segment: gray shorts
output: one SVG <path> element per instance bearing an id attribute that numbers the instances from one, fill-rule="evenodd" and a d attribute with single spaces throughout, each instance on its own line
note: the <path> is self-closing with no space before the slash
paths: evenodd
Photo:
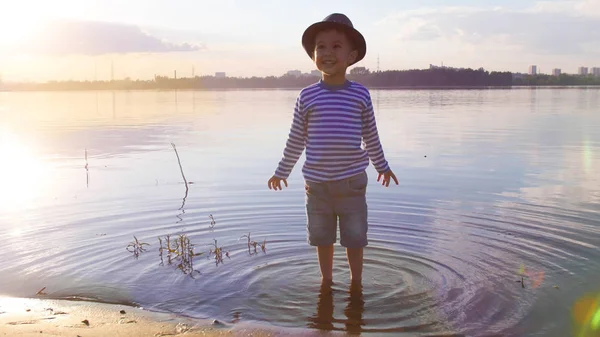
<path id="1" fill-rule="evenodd" d="M 305 181 L 308 242 L 312 246 L 332 245 L 337 241 L 337 226 L 339 217 L 340 237 L 340 244 L 347 248 L 359 248 L 367 246 L 367 232 L 368 228 L 366 194 L 368 179 L 366 171 L 346 179 L 336 181 L 319 183 Z"/>

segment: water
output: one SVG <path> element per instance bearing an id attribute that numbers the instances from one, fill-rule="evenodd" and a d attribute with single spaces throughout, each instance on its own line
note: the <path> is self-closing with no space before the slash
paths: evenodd
<path id="1" fill-rule="evenodd" d="M 450 335 L 565 336 L 572 334 L 572 305 L 586 294 L 599 291 L 600 269 L 600 89 L 592 88 L 560 89 L 372 91 L 378 124 L 386 155 L 401 184 L 387 188 L 377 185 L 374 167 L 369 167 L 370 244 L 366 250 L 363 294 L 349 293 L 349 275 L 343 249 L 336 247 L 333 294 L 320 294 L 320 277 L 314 249 L 306 243 L 303 185 L 299 161 L 284 191 L 268 191 L 267 181 L 277 166 L 289 129 L 296 91 L 113 92 L 0 93 L 0 238 L 0 295 L 33 296 L 44 286 L 49 298 L 84 298 L 109 302 L 138 304 L 150 310 L 169 312 L 200 318 L 216 318 L 228 323 L 246 322 L 273 325 L 280 328 L 320 329 L 401 335 L 442 334 Z M 158 236 L 186 234 L 204 255 L 196 258 L 194 267 L 201 271 L 192 278 L 168 264 L 160 265 Z M 220 265 L 206 257 L 214 238 L 231 255 Z M 137 259 L 125 249 L 134 237 L 151 244 Z M 239 238 L 248 233 L 258 242 L 266 241 L 266 253 L 249 254 L 246 239 Z M 190 189 L 187 194 L 171 142 L 176 144 Z M 525 289 L 517 281 L 526 270 Z M 217 223 L 210 229 L 210 214 Z"/>

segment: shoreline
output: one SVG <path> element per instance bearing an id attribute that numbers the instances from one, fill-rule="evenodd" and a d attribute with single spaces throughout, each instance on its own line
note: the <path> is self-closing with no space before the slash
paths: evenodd
<path id="1" fill-rule="evenodd" d="M 183 335 L 192 337 L 201 336 L 209 337 L 216 336 L 313 336 L 333 333 L 302 329 L 282 328 L 246 323 L 231 324 L 205 319 L 197 319 L 175 314 L 149 311 L 143 308 L 124 305 L 77 300 L 60 300 L 37 298 L 5 297 L 0 295 L 0 336 L 28 337 L 33 336 L 73 336 L 90 337 L 113 336 L 151 336 L 155 337 L 164 336 L 176 336 Z M 334 333 L 332 335 L 345 335 Z"/>
<path id="2" fill-rule="evenodd" d="M 292 91 L 301 89 L 304 87 L 215 87 L 209 88 L 205 87 L 193 88 L 138 88 L 133 87 L 129 88 L 57 88 L 53 89 L 51 88 L 7 89 L 0 88 L 0 93 L 23 93 L 56 92 L 197 92 L 240 91 L 263 91 L 267 90 L 276 91 Z M 445 90 L 513 90 L 548 89 L 571 89 L 575 90 L 588 89 L 600 89 L 600 85 L 512 85 L 510 86 L 367 86 L 369 90 L 383 90 L 381 91 L 403 90 L 407 91 L 434 90 L 444 91 Z"/>

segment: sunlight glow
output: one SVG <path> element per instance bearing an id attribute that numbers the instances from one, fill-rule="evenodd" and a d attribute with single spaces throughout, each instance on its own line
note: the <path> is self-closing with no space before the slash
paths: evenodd
<path id="1" fill-rule="evenodd" d="M 14 238 L 15 237 L 21 237 L 23 234 L 23 229 L 20 227 L 16 227 L 18 228 L 13 228 L 10 232 L 9 230 L 9 235 Z"/>
<path id="2" fill-rule="evenodd" d="M 5 47 L 9 47 L 19 44 L 28 42 L 29 38 L 33 36 L 33 35 L 39 27 L 39 22 L 23 14 L 19 15 L 19 12 L 13 12 L 9 11 L 0 14 L 0 46 Z"/>
<path id="3" fill-rule="evenodd" d="M 40 185 L 43 185 L 43 180 L 46 174 L 44 163 L 40 160 L 36 159 L 32 149 L 28 148 L 16 135 L 6 130 L 0 129 L 0 172 L 0 211 L 4 209 L 8 211 L 28 205 L 40 194 Z"/>

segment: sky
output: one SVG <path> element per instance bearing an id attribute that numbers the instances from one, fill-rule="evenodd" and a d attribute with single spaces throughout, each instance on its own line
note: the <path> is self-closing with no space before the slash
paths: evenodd
<path id="1" fill-rule="evenodd" d="M 307 73 L 316 68 L 299 43 L 304 29 L 334 12 L 346 14 L 367 40 L 367 57 L 355 66 L 386 70 L 423 69 L 431 64 L 457 67 L 484 68 L 490 71 L 527 72 L 529 65 L 537 65 L 540 73 L 550 73 L 554 67 L 568 73 L 576 73 L 579 66 L 600 67 L 600 0 L 568 0 L 546 1 L 518 0 L 491 1 L 481 0 L 376 0 L 366 1 L 330 0 L 321 2 L 316 0 L 176 0 L 22 0 L 18 1 L 1 0 L 0 5 L 0 73 L 4 81 L 99 80 L 130 78 L 151 79 L 156 75 L 186 77 L 194 75 L 211 75 L 222 70 L 229 76 L 279 76 L 294 68 Z"/>

